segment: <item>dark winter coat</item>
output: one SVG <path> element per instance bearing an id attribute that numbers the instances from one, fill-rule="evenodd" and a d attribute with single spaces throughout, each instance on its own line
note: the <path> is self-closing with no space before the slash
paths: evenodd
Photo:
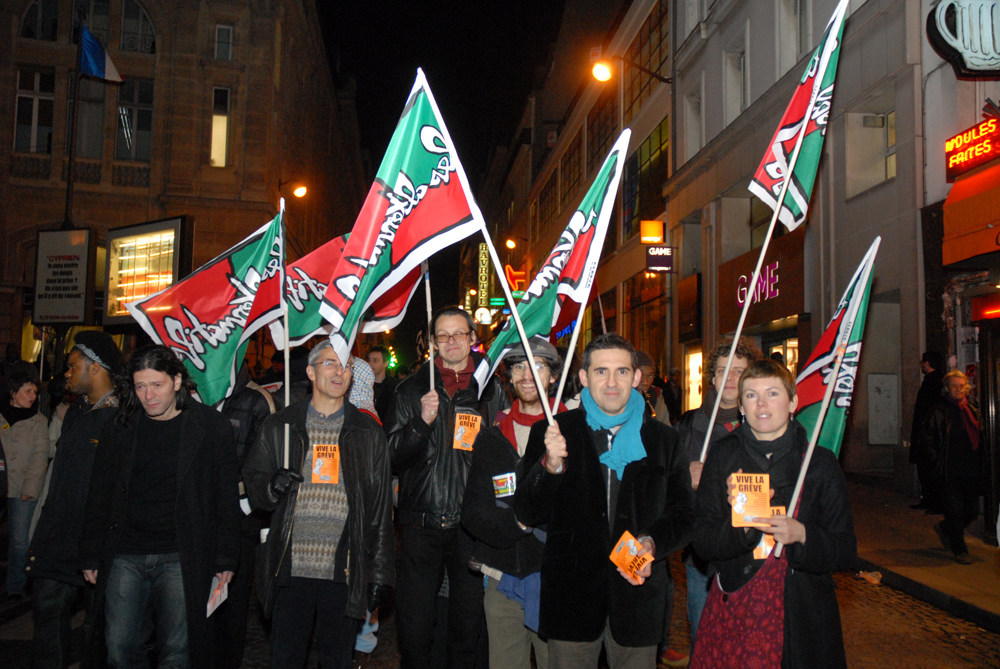
<path id="1" fill-rule="evenodd" d="M 583 408 L 558 414 L 555 418 L 568 445 L 564 472 L 552 475 L 543 467 L 545 421 L 533 425 L 526 451 L 517 471 L 518 484 L 514 499 L 518 520 L 532 528 L 546 524 L 548 529 L 541 570 L 540 635 L 563 641 L 591 642 L 599 638 L 609 620 L 614 640 L 622 646 L 638 647 L 656 645 L 661 641 L 668 588 L 673 587 L 667 573 L 669 555 L 688 543 L 693 519 L 693 500 L 687 456 L 679 446 L 677 431 L 651 418 L 644 421 L 640 433 L 647 456 L 626 466 L 621 481 L 613 519 L 608 518 L 608 480 Z M 609 558 L 613 544 L 627 530 L 637 537 L 649 535 L 656 544 L 651 576 L 641 586 L 632 586 L 619 574 Z"/>
<path id="2" fill-rule="evenodd" d="M 789 565 L 785 583 L 784 642 L 783 667 L 817 669 L 846 666 L 841 625 L 832 572 L 854 570 L 857 557 L 857 546 L 845 480 L 834 453 L 819 446 L 814 452 L 804 483 L 796 517 L 806 528 L 807 542 L 791 544 L 783 549 Z M 808 443 L 806 430 L 794 419 L 788 428 L 796 431 L 795 447 L 763 471 L 746 444 L 752 435 L 748 424 L 744 423 L 727 438 L 713 447 L 706 461 L 696 498 L 697 517 L 694 530 L 694 546 L 699 555 L 710 561 L 710 574 L 718 573 L 724 591 L 732 592 L 747 582 L 764 562 L 753 559 L 752 554 L 762 535 L 759 529 L 732 528 L 731 507 L 728 502 L 727 478 L 741 468 L 744 473 L 769 473 L 771 486 L 775 491 L 771 506 L 788 506 Z"/>
<path id="3" fill-rule="evenodd" d="M 473 555 L 478 562 L 521 579 L 540 570 L 544 545 L 531 530 L 522 530 L 517 521 L 513 507 L 514 495 L 496 497 L 493 477 L 515 473 L 521 458 L 516 449 L 496 426 L 481 432 L 474 444 L 472 463 L 467 482 L 462 509 L 462 524 L 474 539 Z"/>
<path id="4" fill-rule="evenodd" d="M 340 466 L 348 500 L 348 518 L 338 551 L 347 541 L 348 597 L 346 616 L 363 619 L 368 609 L 368 584 L 394 585 L 394 540 L 392 530 L 392 481 L 385 437 L 381 427 L 374 418 L 345 401 L 343 425 L 340 434 Z M 288 584 L 291 578 L 290 546 L 299 484 L 294 482 L 287 495 L 278 498 L 270 490 L 271 477 L 284 463 L 284 425 L 289 425 L 289 467 L 302 472 L 309 444 L 306 422 L 309 399 L 293 404 L 267 419 L 243 469 L 244 482 L 253 508 L 272 513 L 268 539 L 258 552 L 258 598 L 269 617 L 279 588 Z"/>
<path id="5" fill-rule="evenodd" d="M 974 450 L 963 425 L 961 410 L 958 405 L 946 398 L 941 398 L 926 415 L 920 433 L 920 449 L 934 466 L 935 473 L 938 477 L 976 479 L 976 486 L 981 473 L 982 447 Z M 970 404 L 970 408 L 978 421 L 980 417 L 976 408 Z M 985 441 L 980 435 L 980 445 Z"/>
<path id="6" fill-rule="evenodd" d="M 455 428 L 455 413 L 462 412 L 482 416 L 481 430 L 492 424 L 495 414 L 489 407 L 496 391 L 496 381 L 490 381 L 479 399 L 478 384 L 473 376 L 467 389 L 455 391 L 455 397 L 449 397 L 437 368 L 434 375 L 435 387 L 439 397 L 438 414 L 430 426 L 421 417 L 421 399 L 430 389 L 429 366 L 434 363 L 429 362 L 397 385 L 396 419 L 388 437 L 393 472 L 399 475 L 398 502 L 399 520 L 402 524 L 432 529 L 451 529 L 459 526 L 464 491 L 472 460 L 472 452 L 453 448 Z M 473 360 L 476 365 L 483 356 L 473 353 Z"/>
<path id="7" fill-rule="evenodd" d="M 80 570 L 79 545 L 83 530 L 84 515 L 93 465 L 101 433 L 106 423 L 115 416 L 117 410 L 114 406 L 92 409 L 82 396 L 67 409 L 53 462 L 48 495 L 45 500 L 30 546 L 29 555 L 30 576 L 34 578 L 46 578 L 77 586 L 85 586 L 85 581 Z"/>
<path id="8" fill-rule="evenodd" d="M 911 463 L 933 463 L 936 446 L 929 450 L 926 443 L 921 436 L 923 425 L 934 406 L 942 400 L 943 380 L 943 372 L 939 370 L 933 370 L 924 376 L 922 383 L 918 391 L 916 401 L 914 406 L 910 440 L 911 445 L 909 457 Z"/>
<path id="9" fill-rule="evenodd" d="M 220 413 L 202 404 L 190 401 L 180 414 L 181 428 L 177 462 L 178 466 L 176 513 L 177 541 L 185 594 L 190 662 L 193 668 L 214 667 L 214 650 L 205 614 L 213 575 L 236 568 L 239 555 L 238 530 L 240 515 L 236 463 L 232 426 Z M 118 420 L 108 421 L 102 431 L 94 461 L 80 547 L 80 568 L 99 570 L 94 603 L 95 611 L 103 618 L 104 594 L 129 509 L 133 453 L 143 445 L 137 428 L 145 422 L 135 415 L 124 427 Z"/>

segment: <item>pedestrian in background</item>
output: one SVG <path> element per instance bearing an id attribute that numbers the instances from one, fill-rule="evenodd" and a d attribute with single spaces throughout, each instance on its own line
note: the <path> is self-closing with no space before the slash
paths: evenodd
<path id="1" fill-rule="evenodd" d="M 936 351 L 923 352 L 919 367 L 924 375 L 914 406 L 911 430 L 909 460 L 916 466 L 920 489 L 920 501 L 910 507 L 914 509 L 924 509 L 929 514 L 937 514 L 943 511 L 940 484 L 934 470 L 934 460 L 935 446 L 925 441 L 922 437 L 924 423 L 932 409 L 941 401 L 944 374 L 942 354 Z"/>
<path id="2" fill-rule="evenodd" d="M 9 541 L 6 589 L 8 597 L 22 598 L 26 595 L 27 577 L 25 570 L 29 541 L 29 529 L 32 516 L 43 485 L 47 464 L 48 444 L 48 420 L 38 411 L 37 400 L 38 383 L 34 373 L 15 367 L 6 380 L 8 392 L 7 401 L 0 401 L 0 434 L 7 474 L 7 504 Z"/>
<path id="3" fill-rule="evenodd" d="M 942 487 L 944 519 L 933 526 L 943 546 L 952 551 L 956 563 L 967 565 L 973 562 L 964 539 L 964 529 L 978 517 L 982 455 L 979 413 L 967 400 L 970 389 L 967 376 L 959 370 L 953 370 L 944 375 L 945 397 L 937 403 L 927 416 L 920 433 L 923 449 L 934 454 L 935 473 Z"/>

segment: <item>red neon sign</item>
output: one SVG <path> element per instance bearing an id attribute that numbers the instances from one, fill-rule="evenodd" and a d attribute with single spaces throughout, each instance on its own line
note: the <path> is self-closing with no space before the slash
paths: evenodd
<path id="1" fill-rule="evenodd" d="M 514 270 L 512 266 L 509 264 L 505 266 L 505 275 L 508 283 L 512 291 L 516 291 L 520 290 L 519 285 L 525 283 L 526 283 L 526 271 L 520 271 Z"/>
<path id="2" fill-rule="evenodd" d="M 973 322 L 977 321 L 1000 318 L 1000 292 L 995 292 L 984 295 L 974 296 L 971 300 L 971 319 Z"/>
<path id="3" fill-rule="evenodd" d="M 951 183 L 956 177 L 1000 156 L 1000 123 L 997 119 L 991 118 L 947 140 L 945 144 L 946 158 L 946 180 Z"/>

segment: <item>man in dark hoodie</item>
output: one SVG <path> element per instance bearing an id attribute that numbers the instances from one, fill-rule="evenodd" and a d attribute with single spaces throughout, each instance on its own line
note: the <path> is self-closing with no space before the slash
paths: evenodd
<path id="1" fill-rule="evenodd" d="M 78 549 L 83 527 L 83 517 L 98 440 L 105 423 L 114 415 L 119 402 L 115 383 L 120 383 L 124 368 L 122 355 L 110 335 L 97 331 L 85 331 L 78 334 L 68 358 L 67 391 L 81 396 L 67 410 L 53 463 L 48 495 L 43 505 L 29 551 L 29 575 L 34 579 L 32 604 L 34 629 L 31 650 L 31 664 L 36 669 L 63 669 L 69 665 L 72 607 L 82 590 L 90 599 L 94 589 L 87 585 L 79 568 Z"/>

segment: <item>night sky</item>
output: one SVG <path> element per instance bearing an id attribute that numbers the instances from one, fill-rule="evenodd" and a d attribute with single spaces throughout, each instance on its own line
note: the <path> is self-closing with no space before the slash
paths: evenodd
<path id="1" fill-rule="evenodd" d="M 372 174 L 380 163 L 416 75 L 417 67 L 423 68 L 470 181 L 474 193 L 477 197 L 493 146 L 510 142 L 531 91 L 543 80 L 551 46 L 557 38 L 564 0 L 510 0 L 500 3 L 477 1 L 339 3 L 317 0 L 332 71 L 341 85 L 351 75 L 357 82 L 357 105 L 362 147 L 370 157 Z M 457 301 L 459 250 L 457 246 L 436 255 L 430 262 L 434 308 Z M 415 332 L 423 327 L 426 309 L 422 289 L 414 299 L 403 323 L 394 334 L 394 345 L 410 361 Z"/>

